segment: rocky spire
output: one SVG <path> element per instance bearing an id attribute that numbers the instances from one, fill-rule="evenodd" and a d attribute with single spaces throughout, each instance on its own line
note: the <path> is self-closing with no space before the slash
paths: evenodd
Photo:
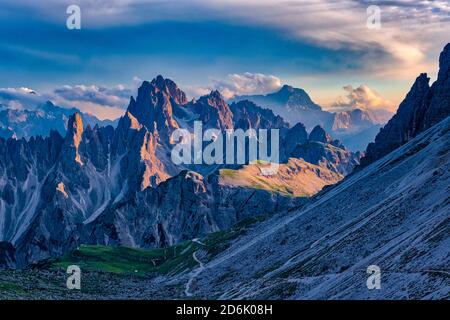
<path id="1" fill-rule="evenodd" d="M 229 129 L 233 127 L 233 115 L 228 105 L 223 98 L 219 91 L 215 90 L 210 92 L 210 94 L 200 97 L 198 101 L 194 103 L 193 107 L 195 112 L 200 115 L 199 121 L 200 119 L 206 128 L 207 127 L 222 129 Z"/>
<path id="2" fill-rule="evenodd" d="M 133 98 L 130 99 L 130 103 L 127 111 L 141 124 L 147 127 L 150 132 L 154 132 L 156 130 L 159 132 L 169 132 L 179 127 L 173 116 L 173 104 L 179 104 L 186 103 L 186 96 L 176 85 L 173 81 L 166 79 L 159 75 L 150 82 L 144 81 L 138 90 L 138 94 L 136 100 Z"/>
<path id="3" fill-rule="evenodd" d="M 83 164 L 79 151 L 79 147 L 82 140 L 83 130 L 83 122 L 80 113 L 76 112 L 69 118 L 68 123 L 67 133 L 65 139 L 65 145 L 66 147 L 65 152 L 69 152 L 64 156 L 68 156 L 76 162 L 81 165 Z"/>
<path id="4" fill-rule="evenodd" d="M 282 147 L 284 150 L 283 154 L 284 156 L 283 160 L 287 161 L 292 153 L 298 145 L 305 144 L 308 140 L 308 134 L 304 125 L 299 122 L 293 127 L 288 130 L 283 140 Z"/>
<path id="5" fill-rule="evenodd" d="M 367 165 L 377 160 L 409 141 L 420 133 L 436 124 L 450 115 L 450 44 L 447 44 L 442 52 L 440 56 L 439 64 L 440 68 L 437 81 L 430 88 L 428 75 L 423 73 L 417 78 L 408 94 L 399 107 L 396 114 L 393 117 L 380 131 L 376 137 L 375 142 L 368 145 L 365 157 L 361 161 L 361 165 Z"/>
<path id="6" fill-rule="evenodd" d="M 173 108 L 187 102 L 185 94 L 177 86 L 174 82 L 159 75 L 151 81 L 144 81 L 138 90 L 136 100 L 131 96 L 129 106 L 124 116 L 120 119 L 111 147 L 111 155 L 121 155 L 126 166 L 121 167 L 121 176 L 128 180 L 128 186 L 130 190 L 142 190 L 150 186 L 155 186 L 169 177 L 180 172 L 173 163 L 165 158 L 168 148 L 172 142 L 171 137 L 173 131 L 180 127 L 173 115 Z"/>
<path id="7" fill-rule="evenodd" d="M 430 106 L 425 113 L 422 125 L 419 129 L 422 130 L 426 129 L 436 124 L 445 118 L 450 115 L 450 43 L 448 43 L 440 55 L 439 64 L 439 71 L 437 80 L 432 86 L 431 93 L 426 102 Z"/>
<path id="8" fill-rule="evenodd" d="M 439 67 L 438 82 L 443 82 L 450 81 L 450 43 L 448 43 L 444 48 L 440 55 L 439 63 Z"/>
<path id="9" fill-rule="evenodd" d="M 180 89 L 178 87 L 175 82 L 169 79 L 165 79 L 164 83 L 166 87 L 167 91 L 172 99 L 173 99 L 175 103 L 179 105 L 186 104 L 188 101 L 184 92 Z M 161 78 L 163 77 L 161 76 L 157 76 Z"/>

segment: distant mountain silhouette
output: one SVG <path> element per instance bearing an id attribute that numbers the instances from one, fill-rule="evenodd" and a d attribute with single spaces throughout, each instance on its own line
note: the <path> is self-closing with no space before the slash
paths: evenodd
<path id="1" fill-rule="evenodd" d="M 7 138 L 14 137 L 19 139 L 24 138 L 29 139 L 30 137 L 39 135 L 44 136 L 48 136 L 51 130 L 56 130 L 62 135 L 66 133 L 68 119 L 74 112 L 79 112 L 84 120 L 85 125 L 89 125 L 93 127 L 96 125 L 104 126 L 111 125 L 116 125 L 118 121 L 105 120 L 101 120 L 89 113 L 81 113 L 78 109 L 74 108 L 69 109 L 60 107 L 55 105 L 48 100 L 46 103 L 33 106 L 29 106 L 19 109 L 12 109 L 0 104 L 0 137 Z"/>
<path id="2" fill-rule="evenodd" d="M 319 125 L 337 138 L 343 141 L 347 148 L 353 151 L 365 149 L 369 142 L 373 141 L 376 134 L 388 115 L 384 113 L 358 109 L 338 112 L 334 113 L 323 110 L 318 104 L 314 103 L 306 92 L 302 89 L 293 87 L 285 84 L 279 91 L 265 95 L 236 96 L 230 100 L 234 102 L 246 100 L 251 101 L 257 105 L 266 108 L 270 108 L 275 114 L 279 115 L 285 119 L 293 126 L 299 122 L 305 125 L 306 129 L 311 130 L 316 126 Z"/>

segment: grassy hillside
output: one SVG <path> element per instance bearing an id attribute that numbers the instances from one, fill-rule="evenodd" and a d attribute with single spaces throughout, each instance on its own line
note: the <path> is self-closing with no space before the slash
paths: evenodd
<path id="1" fill-rule="evenodd" d="M 199 249 L 199 244 L 191 241 L 187 241 L 182 243 L 168 248 L 146 249 L 140 249 L 124 247 L 117 247 L 93 245 L 82 245 L 76 250 L 58 259 L 52 264 L 52 268 L 60 268 L 65 269 L 70 265 L 78 265 L 83 270 L 109 272 L 119 274 L 130 274 L 143 275 L 149 273 L 157 273 L 166 274 L 170 272 L 175 272 L 194 267 L 196 264 L 192 257 L 193 252 Z"/>
<path id="2" fill-rule="evenodd" d="M 229 230 L 209 234 L 202 239 L 198 240 L 187 241 L 167 248 L 147 249 L 140 249 L 125 247 L 116 247 L 96 245 L 82 245 L 77 249 L 57 259 L 48 261 L 25 270 L 0 270 L 0 300 L 5 299 L 155 299 L 171 297 L 175 299 L 182 299 L 186 298 L 184 291 L 187 280 L 185 276 L 181 276 L 176 282 L 158 282 L 160 276 L 169 276 L 189 272 L 199 266 L 193 258 L 193 252 L 201 252 L 201 259 L 205 264 L 231 245 L 234 240 L 251 229 L 254 223 L 265 220 L 267 216 L 258 216 L 244 220 Z M 81 290 L 68 290 L 66 286 L 67 275 L 66 270 L 68 265 L 78 265 L 82 272 L 82 283 Z"/>
<path id="3" fill-rule="evenodd" d="M 245 232 L 255 222 L 264 220 L 267 216 L 256 216 L 242 221 L 229 230 L 212 233 L 208 235 L 200 241 L 187 241 L 167 248 L 145 249 L 141 249 L 125 247 L 118 247 L 95 245 L 82 245 L 77 249 L 55 260 L 50 262 L 50 269 L 54 270 L 59 269 L 65 270 L 70 265 L 78 265 L 82 270 L 89 271 L 98 271 L 119 274 L 124 274 L 145 275 L 150 273 L 167 274 L 177 273 L 187 269 L 191 269 L 197 265 L 192 256 L 195 251 L 202 249 L 211 257 L 219 253 L 227 247 L 231 241 Z"/>
<path id="4" fill-rule="evenodd" d="M 280 164 L 277 174 L 270 176 L 265 176 L 261 174 L 261 168 L 265 168 L 266 164 L 260 162 L 255 164 L 246 165 L 237 170 L 225 169 L 220 169 L 220 184 L 228 186 L 242 187 L 266 190 L 270 192 L 292 197 L 308 197 L 313 195 L 320 191 L 325 186 L 335 184 L 341 180 L 343 176 L 324 167 L 316 165 L 306 162 L 302 159 L 290 158 L 288 163 Z"/>

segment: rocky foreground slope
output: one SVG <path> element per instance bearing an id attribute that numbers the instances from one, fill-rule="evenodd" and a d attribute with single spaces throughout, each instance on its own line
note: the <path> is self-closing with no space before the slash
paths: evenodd
<path id="1" fill-rule="evenodd" d="M 450 273 L 450 199 L 448 195 L 450 191 L 450 117 L 421 134 L 405 145 L 315 197 L 315 201 L 298 210 L 293 210 L 283 215 L 278 215 L 256 226 L 246 234 L 234 241 L 228 249 L 210 259 L 207 254 L 203 255 L 201 273 L 194 272 L 173 278 L 170 283 L 182 283 L 190 280 L 189 291 L 193 296 L 202 298 L 239 299 L 439 299 L 450 297 L 449 277 Z M 381 269 L 381 290 L 369 290 L 366 286 L 367 275 L 366 270 L 369 265 L 378 265 Z"/>

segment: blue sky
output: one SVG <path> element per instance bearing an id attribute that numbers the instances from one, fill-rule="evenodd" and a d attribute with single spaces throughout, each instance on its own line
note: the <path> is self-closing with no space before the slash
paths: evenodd
<path id="1" fill-rule="evenodd" d="M 217 87 L 228 95 L 271 92 L 284 82 L 303 88 L 320 104 L 330 107 L 336 100 L 348 97 L 348 92 L 341 89 L 348 84 L 356 88 L 362 84 L 376 98 L 395 105 L 400 101 L 419 72 L 436 73 L 438 54 L 448 40 L 450 6 L 447 1 L 324 1 L 320 0 L 288 1 L 265 0 L 227 1 L 214 0 L 204 1 L 99 0 L 63 1 L 51 0 L 33 3 L 21 0 L 3 0 L 0 10 L 0 86 L 3 90 L 26 87 L 67 106 L 76 106 L 104 117 L 117 116 L 126 105 L 127 96 L 134 93 L 141 79 L 150 79 L 160 74 L 171 78 L 192 97 Z M 71 3 L 81 7 L 81 30 L 68 30 L 66 26 L 66 9 Z M 368 5 L 380 5 L 382 26 L 380 30 L 369 30 L 366 25 Z M 86 97 L 93 97 L 90 103 Z"/>

